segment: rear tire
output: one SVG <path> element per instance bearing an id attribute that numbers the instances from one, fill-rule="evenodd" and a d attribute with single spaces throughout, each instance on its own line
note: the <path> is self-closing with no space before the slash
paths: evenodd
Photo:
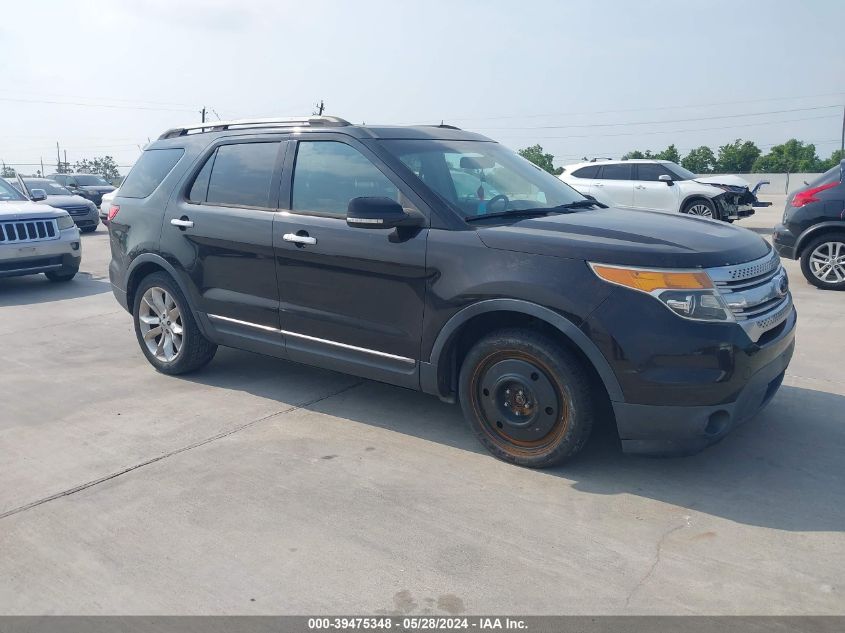
<path id="1" fill-rule="evenodd" d="M 845 233 L 831 233 L 822 236 L 812 241 L 803 249 L 800 257 L 801 269 L 806 279 L 813 285 L 821 289 L 834 290 L 845 290 Z"/>
<path id="2" fill-rule="evenodd" d="M 578 453 L 586 443 L 592 429 L 594 413 L 589 380 L 578 358 L 548 337 L 525 329 L 507 329 L 492 333 L 475 344 L 466 356 L 460 369 L 459 394 L 464 416 L 478 439 L 493 455 L 504 461 L 531 468 L 543 468 L 563 463 Z"/>
<path id="3" fill-rule="evenodd" d="M 142 280 L 135 294 L 133 304 L 133 316 L 137 340 L 147 360 L 159 371 L 166 374 L 177 375 L 194 371 L 206 365 L 215 355 L 218 346 L 205 338 L 195 321 L 188 302 L 175 282 L 166 273 L 153 273 Z"/>
<path id="4" fill-rule="evenodd" d="M 712 201 L 703 198 L 699 198 L 690 201 L 685 205 L 682 211 L 683 213 L 700 217 L 705 217 L 713 219 L 721 219 L 717 210 Z"/>

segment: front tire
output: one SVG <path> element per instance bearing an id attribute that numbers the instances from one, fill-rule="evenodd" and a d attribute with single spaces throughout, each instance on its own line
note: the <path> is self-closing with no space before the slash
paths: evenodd
<path id="1" fill-rule="evenodd" d="M 166 374 L 177 375 L 194 371 L 206 365 L 215 355 L 218 346 L 206 339 L 198 327 L 186 299 L 172 278 L 164 273 L 154 273 L 144 278 L 136 291 L 133 306 L 133 316 L 137 340 L 147 360 L 159 371 Z"/>
<path id="2" fill-rule="evenodd" d="M 721 219 L 712 201 L 701 198 L 692 200 L 685 205 L 682 212 L 686 214 L 713 219 Z"/>
<path id="3" fill-rule="evenodd" d="M 53 271 L 49 271 L 44 273 L 49 281 L 59 283 L 67 282 L 73 279 L 78 272 L 78 268 L 74 268 L 72 269 L 64 269 Z"/>
<path id="4" fill-rule="evenodd" d="M 586 443 L 592 427 L 594 414 L 589 381 L 582 365 L 576 356 L 546 336 L 523 329 L 507 329 L 490 334 L 474 345 L 462 363 L 459 381 L 459 396 L 464 415 L 479 441 L 497 458 L 521 466 L 543 468 L 563 463 L 578 453 Z"/>
<path id="5" fill-rule="evenodd" d="M 802 272 L 807 280 L 813 285 L 819 288 L 833 290 L 845 290 L 845 233 L 833 233 L 821 236 L 808 244 L 803 250 L 800 259 Z"/>

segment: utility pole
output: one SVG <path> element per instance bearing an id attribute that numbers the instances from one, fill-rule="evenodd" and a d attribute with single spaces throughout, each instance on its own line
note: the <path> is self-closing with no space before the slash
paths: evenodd
<path id="1" fill-rule="evenodd" d="M 67 154 L 65 149 L 64 151 L 64 166 L 68 171 L 69 173 L 69 165 L 67 161 Z"/>
<path id="2" fill-rule="evenodd" d="M 206 122 L 206 108 L 204 105 L 201 111 L 201 122 L 204 123 Z"/>
<path id="3" fill-rule="evenodd" d="M 315 103 L 316 112 L 313 113 L 320 116 L 322 116 L 325 107 L 324 102 L 321 98 L 320 103 L 316 104 Z"/>
<path id="4" fill-rule="evenodd" d="M 40 157 L 41 169 L 41 171 L 40 176 L 44 176 L 46 172 L 45 173 L 43 161 L 43 157 Z"/>
<path id="5" fill-rule="evenodd" d="M 842 130 L 841 143 L 840 150 L 842 154 L 845 154 L 845 106 L 843 106 L 843 117 Z M 845 158 L 845 156 L 842 157 Z"/>
<path id="6" fill-rule="evenodd" d="M 59 144 L 58 140 L 56 144 L 57 146 L 57 173 L 61 174 L 64 173 L 61 162 L 61 156 Z"/>

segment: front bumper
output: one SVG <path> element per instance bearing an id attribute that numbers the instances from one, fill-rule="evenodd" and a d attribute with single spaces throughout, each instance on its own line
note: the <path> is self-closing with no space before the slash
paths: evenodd
<path id="1" fill-rule="evenodd" d="M 100 222 L 99 214 L 97 209 L 95 207 L 86 213 L 80 214 L 70 214 L 76 226 L 82 229 L 85 228 L 97 227 Z"/>
<path id="2" fill-rule="evenodd" d="M 52 271 L 78 269 L 81 261 L 81 243 L 78 229 L 70 228 L 62 231 L 59 239 L 49 240 L 38 242 L 26 242 L 19 244 L 12 244 L 0 245 L 0 278 L 29 275 Z"/>
<path id="3" fill-rule="evenodd" d="M 734 402 L 708 406 L 665 406 L 613 403 L 614 411 L 623 451 L 632 454 L 665 455 L 686 455 L 698 452 L 722 439 L 732 430 L 753 417 L 768 404 L 780 387 L 794 350 L 794 339 L 780 356 L 757 372 L 751 379 Z"/>

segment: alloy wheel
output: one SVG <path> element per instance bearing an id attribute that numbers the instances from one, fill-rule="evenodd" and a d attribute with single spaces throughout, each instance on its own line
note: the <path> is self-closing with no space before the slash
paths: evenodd
<path id="1" fill-rule="evenodd" d="M 150 353 L 158 360 L 164 362 L 173 362 L 179 356 L 183 343 L 183 331 L 182 316 L 172 294 L 160 287 L 150 287 L 144 294 L 139 305 L 139 325 L 143 341 Z"/>
<path id="2" fill-rule="evenodd" d="M 693 215 L 712 218 L 713 216 L 712 210 L 706 205 L 700 203 L 690 206 L 687 212 L 688 214 Z"/>
<path id="3" fill-rule="evenodd" d="M 810 269 L 813 275 L 822 282 L 832 284 L 845 282 L 845 243 L 836 241 L 831 242 L 825 242 L 817 246 L 810 255 L 809 260 Z"/>

